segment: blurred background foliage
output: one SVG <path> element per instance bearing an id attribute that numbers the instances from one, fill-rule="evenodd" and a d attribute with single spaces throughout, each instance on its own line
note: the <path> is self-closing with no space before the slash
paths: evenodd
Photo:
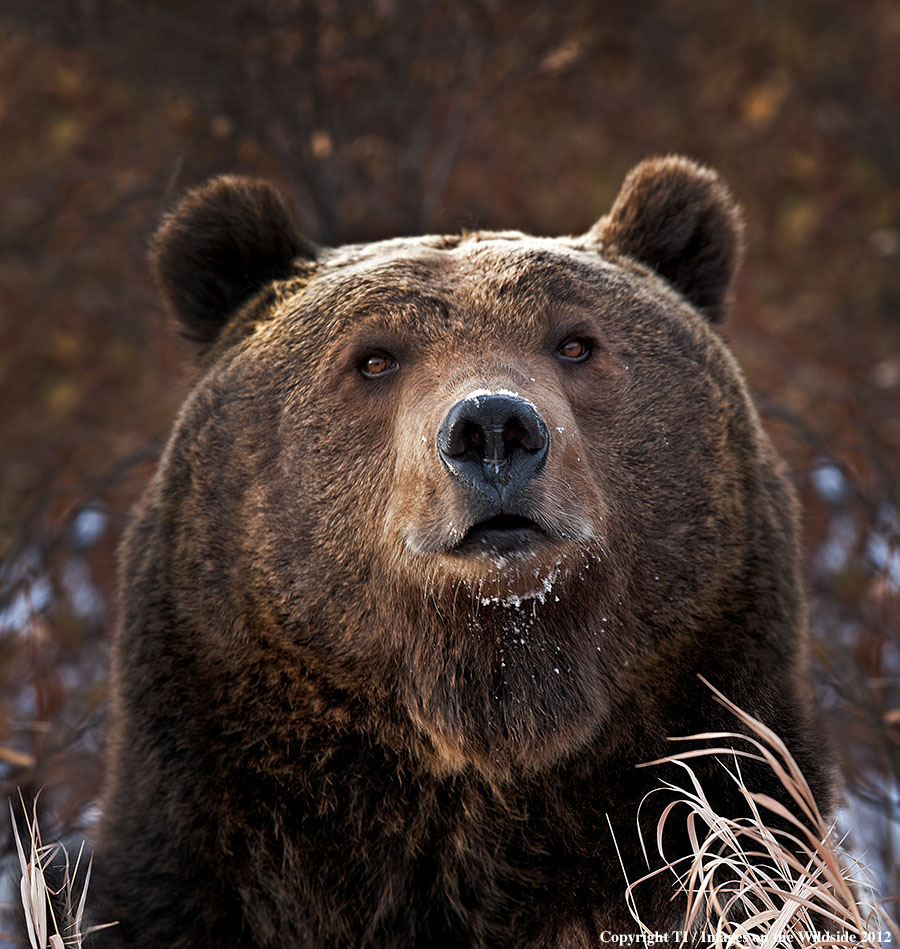
<path id="1" fill-rule="evenodd" d="M 192 379 L 190 348 L 172 333 L 144 265 L 147 237 L 178 193 L 215 173 L 230 171 L 271 177 L 290 199 L 307 234 L 324 243 L 472 227 L 518 228 L 542 234 L 581 232 L 608 208 L 628 167 L 649 154 L 682 152 L 718 168 L 746 208 L 749 248 L 734 312 L 726 330 L 804 501 L 816 674 L 848 788 L 843 822 L 889 900 L 900 892 L 900 62 L 900 7 L 895 0 L 746 0 L 623 0 L 608 3 L 544 0 L 371 0 L 236 0 L 0 0 L 0 797 L 42 791 L 45 839 L 90 825 L 99 784 L 107 643 L 114 614 L 115 543 Z"/>

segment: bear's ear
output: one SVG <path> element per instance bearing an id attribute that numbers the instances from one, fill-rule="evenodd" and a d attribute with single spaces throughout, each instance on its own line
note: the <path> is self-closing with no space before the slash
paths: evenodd
<path id="1" fill-rule="evenodd" d="M 727 313 L 731 283 L 743 253 L 743 224 L 740 210 L 728 190 L 714 171 L 681 157 L 671 156 L 647 160 L 637 165 L 627 176 L 609 215 L 597 223 L 591 233 L 612 251 L 627 255 L 648 266 L 667 280 L 712 323 L 719 323 Z"/>
<path id="2" fill-rule="evenodd" d="M 315 248 L 302 238 L 281 198 L 272 186 L 261 180 L 235 176 L 221 176 L 188 193 L 164 219 L 150 243 L 150 260 L 168 306 L 180 322 L 184 335 L 200 343 L 209 344 L 215 340 L 228 320 L 241 305 L 268 283 L 292 275 L 292 262 L 299 257 L 312 258 Z"/>

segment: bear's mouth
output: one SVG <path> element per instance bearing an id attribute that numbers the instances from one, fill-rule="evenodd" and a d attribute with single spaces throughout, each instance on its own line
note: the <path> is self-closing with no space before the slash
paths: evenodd
<path id="1" fill-rule="evenodd" d="M 501 552 L 509 552 L 531 548 L 544 533 L 535 521 L 520 515 L 500 514 L 479 522 L 471 526 L 460 541 L 453 549 L 453 553 L 463 554 L 488 551 Z"/>

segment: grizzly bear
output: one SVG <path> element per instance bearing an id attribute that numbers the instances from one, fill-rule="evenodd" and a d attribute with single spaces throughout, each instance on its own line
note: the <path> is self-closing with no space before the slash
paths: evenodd
<path id="1" fill-rule="evenodd" d="M 198 348 L 202 375 L 181 410 L 155 476 L 123 541 L 120 622 L 114 645 L 108 769 L 98 855 L 100 914 L 119 923 L 102 938 L 129 947 L 504 947 L 594 945 L 637 929 L 626 907 L 625 882 L 647 872 L 638 837 L 638 806 L 666 772 L 637 766 L 671 751 L 668 737 L 736 727 L 699 676 L 779 731 L 826 808 L 831 780 L 807 678 L 805 605 L 799 568 L 795 496 L 720 332 L 742 248 L 742 218 L 728 190 L 710 169 L 673 157 L 645 161 L 630 173 L 610 213 L 581 237 L 539 238 L 512 231 L 417 237 L 323 249 L 302 238 L 277 193 L 262 181 L 223 176 L 190 193 L 161 224 L 151 257 L 166 303 Z M 681 919 L 670 876 L 660 875 L 634 891 L 644 922 L 662 933 Z M 700 759 L 695 764 L 714 807 L 737 815 L 743 799 L 720 764 Z M 652 846 L 659 809 L 651 797 L 639 815 Z M 669 821 L 668 853 L 687 852 L 687 837 Z M 757 788 L 776 794 L 771 777 L 758 773 Z"/>

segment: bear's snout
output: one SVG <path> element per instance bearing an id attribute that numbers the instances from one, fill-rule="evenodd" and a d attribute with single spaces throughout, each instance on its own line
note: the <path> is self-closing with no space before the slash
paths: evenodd
<path id="1" fill-rule="evenodd" d="M 525 486 L 543 470 L 549 451 L 549 435 L 546 423 L 531 403 L 514 394 L 477 392 L 454 404 L 438 430 L 437 447 L 442 462 L 449 474 L 498 514 L 507 512 Z"/>

